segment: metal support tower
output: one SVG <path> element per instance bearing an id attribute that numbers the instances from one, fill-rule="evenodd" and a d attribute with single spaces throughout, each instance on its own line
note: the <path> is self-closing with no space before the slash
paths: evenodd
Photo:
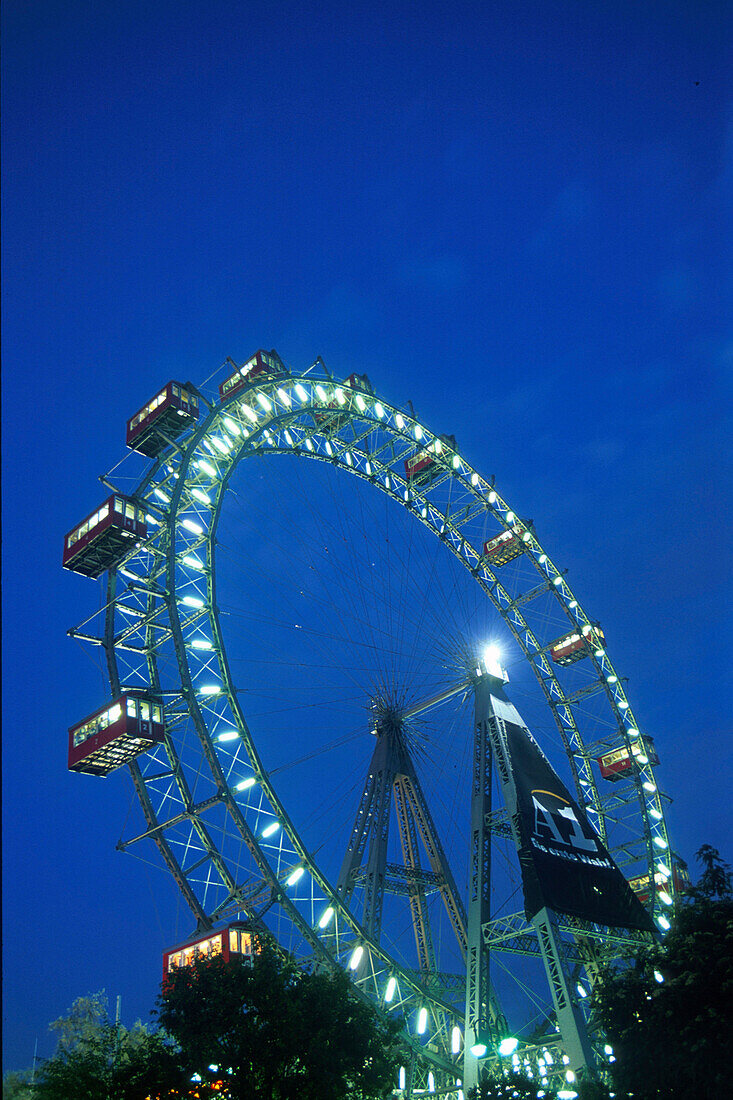
<path id="1" fill-rule="evenodd" d="M 355 822 L 337 883 L 337 893 L 347 904 L 357 885 L 364 888 L 362 924 L 368 935 L 378 941 L 381 928 L 384 892 L 391 890 L 408 896 L 410 905 L 420 971 L 428 977 L 437 973 L 427 905 L 427 888 L 439 891 L 462 951 L 466 949 L 466 914 L 411 759 L 406 719 L 425 707 L 415 707 L 408 713 L 383 705 L 377 710 L 375 728 L 377 741 L 360 800 Z M 387 854 L 392 796 L 394 800 L 404 866 L 387 864 Z M 420 840 L 431 869 L 423 871 L 418 840 Z"/>
<path id="2" fill-rule="evenodd" d="M 489 678 L 485 675 L 474 678 L 474 717 L 473 772 L 470 817 L 470 873 L 468 915 L 468 936 L 466 960 L 466 1005 L 464 1031 L 464 1057 L 463 1080 L 464 1092 L 478 1085 L 479 1063 L 470 1050 L 477 1042 L 490 1038 L 494 1042 L 499 1040 L 497 1024 L 500 1015 L 491 994 L 490 975 L 490 951 L 483 938 L 483 927 L 490 919 L 492 778 L 492 761 L 489 725 L 491 715 Z"/>
<path id="3" fill-rule="evenodd" d="M 567 959 L 555 914 L 545 906 L 531 920 L 536 932 L 553 999 L 558 1024 L 571 1069 L 576 1072 L 595 1065 L 595 1059 L 582 1012 L 572 991 L 571 965 Z M 485 707 L 486 720 L 485 724 L 517 851 L 521 848 L 517 819 L 517 795 L 507 746 L 506 723 L 511 723 L 525 730 L 526 726 L 514 705 L 506 699 L 501 679 L 485 675 L 477 686 L 477 697 Z M 471 919 L 469 906 L 469 928 Z"/>

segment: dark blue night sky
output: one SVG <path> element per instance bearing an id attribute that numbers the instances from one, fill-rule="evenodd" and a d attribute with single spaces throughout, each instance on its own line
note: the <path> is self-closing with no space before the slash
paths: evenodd
<path id="1" fill-rule="evenodd" d="M 102 988 L 122 998 L 124 1022 L 146 1017 L 156 995 L 162 949 L 188 931 L 174 884 L 145 862 L 114 851 L 130 807 L 130 782 L 121 774 L 99 783 L 65 770 L 66 729 L 105 700 L 108 687 L 96 656 L 64 634 L 99 606 L 103 589 L 60 568 L 62 536 L 108 494 L 96 479 L 124 456 L 124 421 L 172 376 L 202 384 L 230 354 L 240 363 L 258 347 L 275 347 L 293 369 L 306 368 L 320 353 L 337 376 L 366 371 L 385 400 L 414 408 L 437 431 L 455 432 L 464 453 L 534 520 L 545 544 L 603 627 L 637 713 L 658 746 L 676 848 L 689 862 L 703 842 L 730 853 L 730 531 L 731 211 L 733 176 L 729 9 L 716 2 L 616 2 L 368 3 L 72 2 L 6 0 L 3 6 L 4 866 L 4 1032 L 7 1069 L 20 1069 L 53 1050 L 47 1026 L 80 995 Z"/>

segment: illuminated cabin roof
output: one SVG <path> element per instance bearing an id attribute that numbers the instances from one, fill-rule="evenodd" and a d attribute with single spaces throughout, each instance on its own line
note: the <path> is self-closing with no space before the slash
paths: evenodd
<path id="1" fill-rule="evenodd" d="M 127 424 L 127 446 L 150 457 L 155 456 L 188 427 L 198 419 L 199 411 L 199 399 L 191 386 L 171 381 L 130 419 Z"/>
<path id="2" fill-rule="evenodd" d="M 115 700 L 107 704 L 69 729 L 68 764 L 69 770 L 103 777 L 139 756 L 164 740 L 165 729 L 161 704 L 138 694 L 125 693 Z"/>
<path id="3" fill-rule="evenodd" d="M 147 537 L 146 511 L 133 500 L 116 493 L 65 536 L 62 563 L 64 568 L 92 578 L 98 577 L 101 573 L 117 564 L 139 542 Z"/>

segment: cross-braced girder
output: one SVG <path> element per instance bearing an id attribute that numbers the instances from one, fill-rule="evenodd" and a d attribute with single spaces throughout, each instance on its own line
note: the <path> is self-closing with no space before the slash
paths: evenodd
<path id="1" fill-rule="evenodd" d="M 439 891 L 460 946 L 465 952 L 466 932 L 465 913 L 411 758 L 408 734 L 401 716 L 392 706 L 375 719 L 377 740 L 337 885 L 337 893 L 347 902 L 358 885 L 364 891 L 362 924 L 378 940 L 385 892 L 398 893 L 408 897 L 420 971 L 431 974 L 437 970 L 427 899 L 427 887 Z M 404 864 L 388 864 L 389 808 L 393 797 Z M 427 856 L 431 871 L 422 869 L 418 836 Z"/>

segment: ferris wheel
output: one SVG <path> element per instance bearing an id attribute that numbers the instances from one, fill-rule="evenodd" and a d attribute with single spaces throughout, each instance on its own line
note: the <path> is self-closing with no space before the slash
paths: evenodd
<path id="1" fill-rule="evenodd" d="M 125 851 L 153 845 L 191 910 L 197 937 L 229 920 L 268 930 L 307 965 L 343 965 L 360 993 L 404 1021 L 407 1057 L 398 1086 L 458 1096 L 477 1079 L 480 1064 L 508 1059 L 554 1084 L 613 1055 L 585 1010 L 599 967 L 636 949 L 649 934 L 554 910 L 543 926 L 522 907 L 516 816 L 501 764 L 507 722 L 522 730 L 564 785 L 561 801 L 578 809 L 662 932 L 685 870 L 670 849 L 653 741 L 642 730 L 607 651 L 604 634 L 539 541 L 533 523 L 465 458 L 453 434 L 438 434 L 414 413 L 381 400 L 364 374 L 338 381 L 319 359 L 304 372 L 289 371 L 275 352 L 259 351 L 242 367 L 228 360 L 218 393 L 171 381 L 128 422 L 127 446 L 148 461 L 138 472 L 122 466 L 103 480 L 113 495 L 65 537 L 64 566 L 89 577 L 107 576 L 103 609 L 69 634 L 104 648 L 111 698 L 69 731 L 69 767 L 101 776 L 127 765 L 139 808 L 139 823 L 117 845 Z"/>

